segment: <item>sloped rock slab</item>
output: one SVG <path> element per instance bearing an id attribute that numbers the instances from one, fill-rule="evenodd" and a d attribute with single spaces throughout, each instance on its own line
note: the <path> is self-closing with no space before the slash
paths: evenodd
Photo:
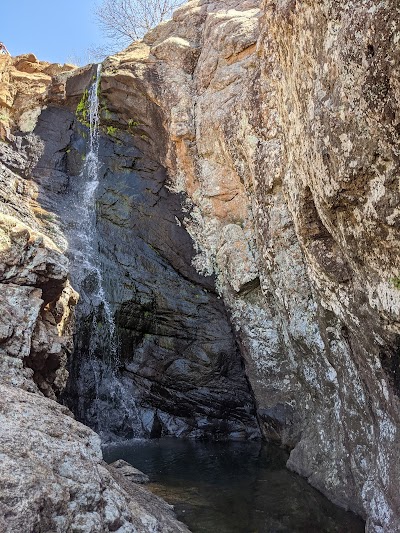
<path id="1" fill-rule="evenodd" d="M 110 466 L 118 470 L 118 472 L 130 481 L 134 483 L 143 484 L 149 483 L 150 480 L 148 476 L 125 461 L 121 459 L 110 464 Z"/>

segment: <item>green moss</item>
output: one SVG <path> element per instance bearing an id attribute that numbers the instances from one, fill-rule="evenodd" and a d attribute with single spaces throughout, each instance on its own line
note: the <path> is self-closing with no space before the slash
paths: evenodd
<path id="1" fill-rule="evenodd" d="M 116 127 L 112 126 L 108 126 L 106 129 L 106 131 L 108 135 L 113 137 L 114 136 L 117 134 L 118 130 Z"/>
<path id="2" fill-rule="evenodd" d="M 86 89 L 83 94 L 77 106 L 76 111 L 75 113 L 78 120 L 85 126 L 90 127 L 90 125 L 88 119 L 89 112 L 88 107 L 88 90 Z"/>
<path id="3" fill-rule="evenodd" d="M 132 130 L 137 127 L 141 125 L 140 123 L 132 119 L 131 118 L 128 122 L 128 129 L 131 130 Z"/>
<path id="4" fill-rule="evenodd" d="M 395 277 L 391 279 L 392 283 L 396 289 L 400 290 L 400 277 Z"/>

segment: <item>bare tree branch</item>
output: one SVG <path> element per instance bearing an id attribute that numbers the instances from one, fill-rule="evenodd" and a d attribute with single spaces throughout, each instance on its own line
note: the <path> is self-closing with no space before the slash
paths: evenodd
<path id="1" fill-rule="evenodd" d="M 161 22 L 171 17 L 174 10 L 183 3 L 184 0 L 103 0 L 95 9 L 95 16 L 100 27 L 110 42 L 112 47 L 125 46 L 136 40 L 142 38 L 144 34 Z"/>

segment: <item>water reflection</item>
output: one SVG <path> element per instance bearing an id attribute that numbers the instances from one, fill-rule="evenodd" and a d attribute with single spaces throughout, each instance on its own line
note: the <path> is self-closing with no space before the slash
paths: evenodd
<path id="1" fill-rule="evenodd" d="M 137 441 L 105 448 L 105 459 L 109 462 L 122 458 L 147 474 L 151 480 L 150 489 L 173 505 L 179 519 L 186 523 L 193 533 L 277 533 L 286 532 L 323 533 L 360 533 L 364 531 L 363 521 L 335 506 L 302 479 L 285 468 L 287 456 L 284 451 L 272 446 L 249 442 L 215 443 L 173 439 Z"/>

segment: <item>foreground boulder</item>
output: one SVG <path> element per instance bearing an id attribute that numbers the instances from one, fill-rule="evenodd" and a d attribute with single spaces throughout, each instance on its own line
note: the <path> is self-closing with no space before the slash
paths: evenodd
<path id="1" fill-rule="evenodd" d="M 187 528 L 175 520 L 171 507 L 159 498 L 141 488 L 128 487 L 129 494 L 113 477 L 114 472 L 118 479 L 118 473 L 103 462 L 99 437 L 90 429 L 75 421 L 67 409 L 55 402 L 37 394 L 27 392 L 14 387 L 0 385 L 0 451 L 1 455 L 0 472 L 2 482 L 0 488 L 0 530 L 5 533 L 36 531 L 41 533 L 75 531 L 85 533 L 95 533 L 112 531 L 136 533 L 152 532 L 167 533 L 188 532 Z"/>

